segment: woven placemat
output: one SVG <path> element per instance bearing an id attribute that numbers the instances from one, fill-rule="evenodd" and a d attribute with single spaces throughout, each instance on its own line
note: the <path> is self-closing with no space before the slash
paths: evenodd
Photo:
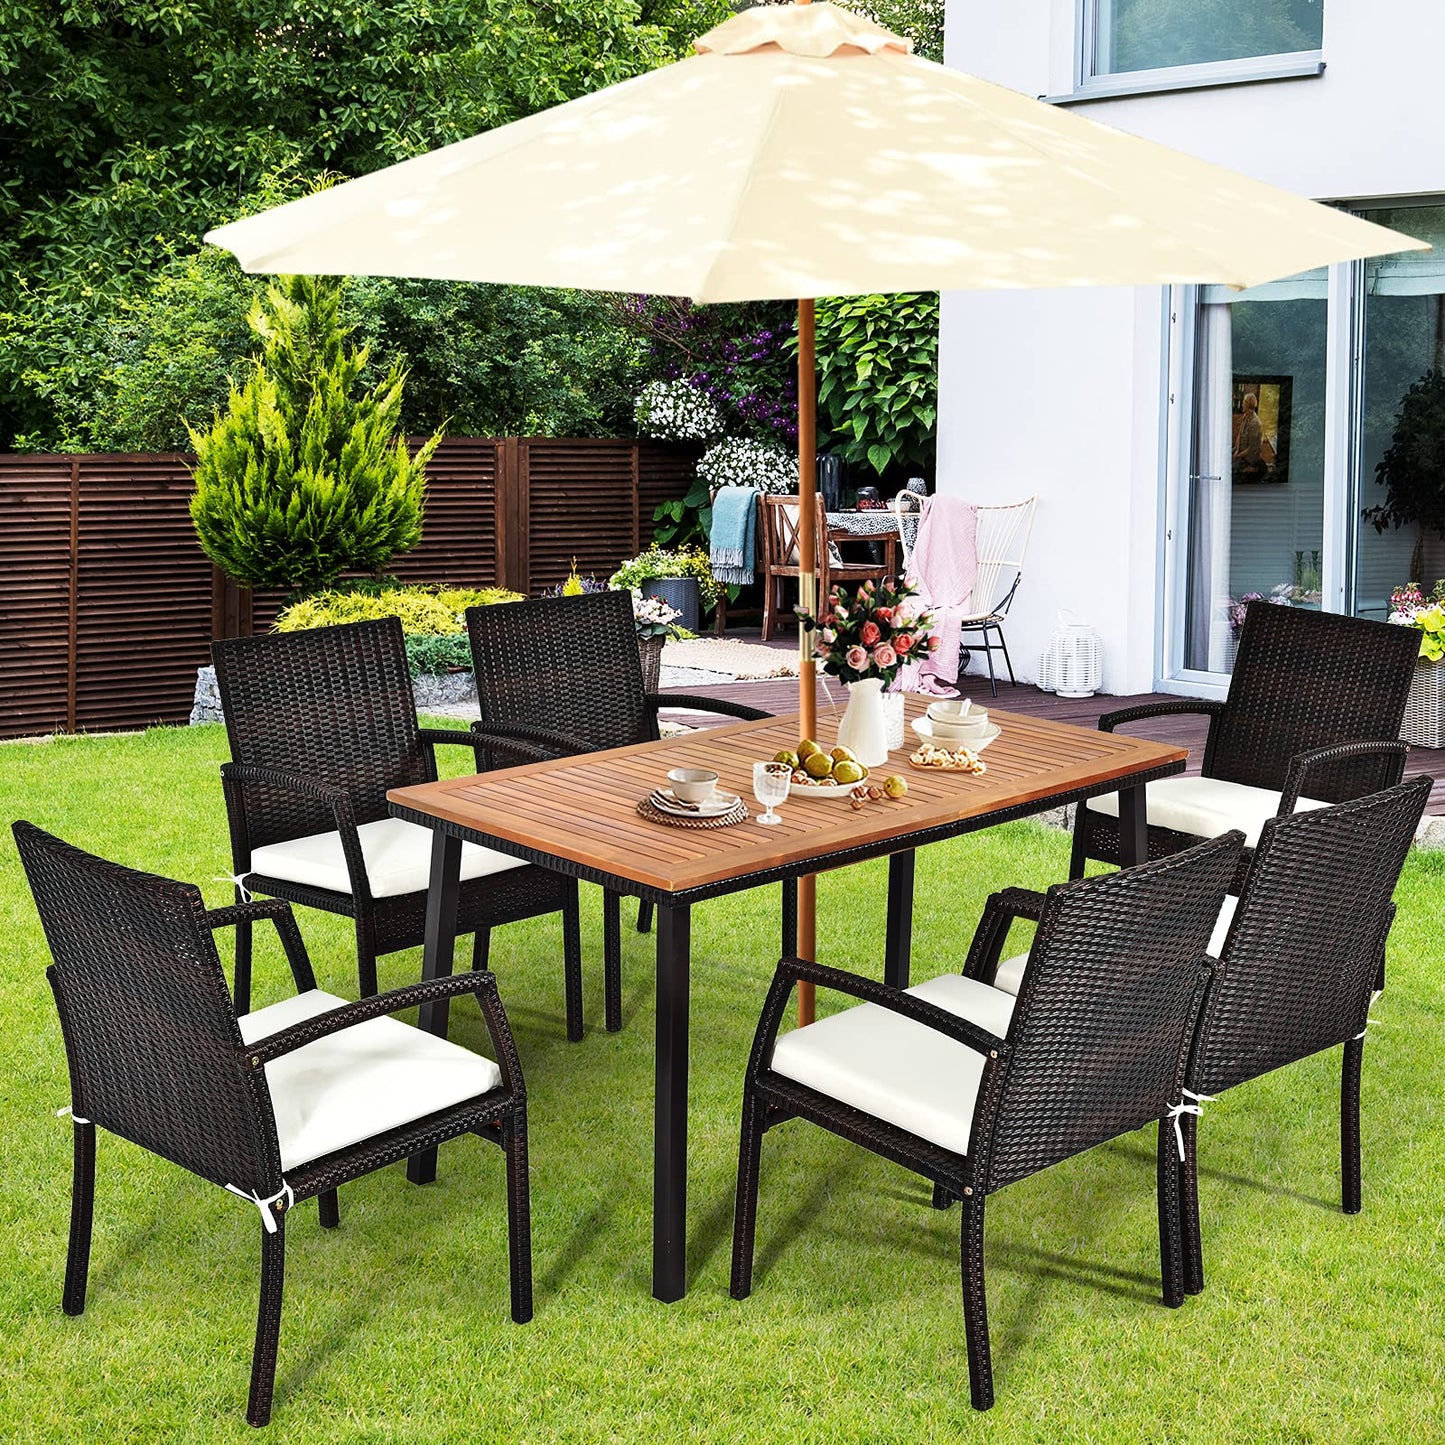
<path id="1" fill-rule="evenodd" d="M 654 805 L 649 797 L 638 802 L 637 811 L 644 818 L 651 821 L 684 828 L 699 829 L 716 829 L 730 826 L 745 821 L 751 815 L 740 797 L 735 806 L 725 813 L 709 817 L 695 816 L 678 816 L 665 812 Z"/>

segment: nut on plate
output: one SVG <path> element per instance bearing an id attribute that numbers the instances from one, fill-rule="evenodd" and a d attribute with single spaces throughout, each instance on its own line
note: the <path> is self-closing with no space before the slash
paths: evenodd
<path id="1" fill-rule="evenodd" d="M 917 768 L 966 772 L 977 775 L 987 771 L 986 765 L 977 753 L 965 747 L 950 749 L 939 746 L 926 739 L 909 758 L 910 765 Z"/>

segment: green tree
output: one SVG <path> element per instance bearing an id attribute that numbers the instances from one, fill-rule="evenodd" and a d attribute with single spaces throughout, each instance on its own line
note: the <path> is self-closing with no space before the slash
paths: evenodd
<path id="1" fill-rule="evenodd" d="M 405 372 L 395 363 L 374 391 L 357 389 L 368 359 L 366 349 L 352 347 L 340 313 L 340 285 L 320 278 L 291 277 L 272 285 L 247 318 L 263 347 L 244 382 L 232 385 L 228 403 L 207 432 L 193 432 L 196 490 L 190 509 L 203 549 L 222 570 L 244 585 L 308 591 L 328 585 L 345 571 L 374 571 L 420 540 L 425 466 L 441 437 L 435 434 L 413 458 L 398 433 Z"/>
<path id="2" fill-rule="evenodd" d="M 1402 398 L 1391 443 L 1376 466 L 1376 482 L 1387 490 L 1384 502 L 1364 511 L 1363 517 L 1374 525 L 1377 532 L 1409 526 L 1419 529 L 1410 571 L 1413 578 L 1421 577 L 1424 534 L 1430 533 L 1445 539 L 1445 373 L 1431 368 L 1410 387 Z"/>

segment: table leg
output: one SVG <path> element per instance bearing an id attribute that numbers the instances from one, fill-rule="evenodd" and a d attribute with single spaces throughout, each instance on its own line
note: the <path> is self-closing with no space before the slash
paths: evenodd
<path id="1" fill-rule="evenodd" d="M 915 853 L 912 849 L 890 855 L 887 902 L 887 925 L 885 945 L 884 983 L 892 987 L 904 989 L 909 986 L 914 888 Z"/>
<path id="2" fill-rule="evenodd" d="M 1148 853 L 1146 797 L 1145 784 L 1119 790 L 1119 848 L 1121 869 L 1147 861 Z"/>
<path id="3" fill-rule="evenodd" d="M 664 1302 L 676 1302 L 686 1294 L 686 1210 L 690 907 L 660 905 L 657 910 L 656 975 L 657 979 L 655 1093 L 653 1296 Z"/>
<path id="4" fill-rule="evenodd" d="M 780 956 L 786 958 L 796 957 L 798 945 L 798 895 L 797 880 L 789 878 L 782 881 L 781 888 L 782 899 L 781 906 L 781 947 Z"/>
<path id="5" fill-rule="evenodd" d="M 458 904 L 461 841 L 436 828 L 432 837 L 431 866 L 426 910 L 422 972 L 423 981 L 452 975 Z M 417 1026 L 436 1034 L 446 1036 L 449 1000 L 441 1000 L 421 1005 Z M 433 1148 L 409 1157 L 407 1171 L 409 1181 L 414 1184 L 426 1184 L 435 1181 L 437 1153 Z"/>

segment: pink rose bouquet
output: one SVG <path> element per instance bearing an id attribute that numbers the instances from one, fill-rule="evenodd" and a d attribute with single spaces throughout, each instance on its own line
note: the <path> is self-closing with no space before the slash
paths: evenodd
<path id="1" fill-rule="evenodd" d="M 906 581 L 885 580 L 881 585 L 870 581 L 855 590 L 833 587 L 827 609 L 819 619 L 803 614 L 804 625 L 815 632 L 814 653 L 826 671 L 846 683 L 873 677 L 890 684 L 904 665 L 927 655 L 938 643 L 931 633 L 932 615 L 918 606 L 917 593 Z"/>

